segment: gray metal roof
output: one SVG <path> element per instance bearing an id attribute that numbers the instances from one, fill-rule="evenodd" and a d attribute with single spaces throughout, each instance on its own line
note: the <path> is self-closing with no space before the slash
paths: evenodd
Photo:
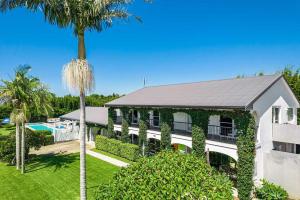
<path id="1" fill-rule="evenodd" d="M 198 82 L 190 83 L 176 84 L 157 86 L 146 87 L 107 103 L 106 106 L 113 106 L 117 107 L 128 106 L 134 106 L 165 107 L 185 107 L 187 108 L 192 107 L 215 108 L 241 108 L 245 109 L 249 107 L 269 88 L 278 80 L 283 76 L 279 74 L 271 75 L 251 77 L 219 80 Z"/>
<path id="2" fill-rule="evenodd" d="M 103 125 L 107 125 L 108 121 L 108 108 L 100 107 L 86 107 L 86 122 L 89 123 Z M 80 109 L 74 111 L 61 116 L 59 117 L 62 119 L 74 120 L 79 121 L 80 117 Z"/>

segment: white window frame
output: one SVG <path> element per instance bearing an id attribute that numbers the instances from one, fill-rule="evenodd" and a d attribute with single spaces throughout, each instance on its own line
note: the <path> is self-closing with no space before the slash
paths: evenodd
<path id="1" fill-rule="evenodd" d="M 272 123 L 279 124 L 280 124 L 281 120 L 281 107 L 279 106 L 273 106 L 272 109 Z M 276 122 L 275 120 L 274 109 L 278 109 L 278 121 Z"/>
<path id="2" fill-rule="evenodd" d="M 287 121 L 290 122 L 294 120 L 294 108 L 290 107 L 288 108 L 287 109 Z M 289 119 L 289 109 L 293 110 L 292 111 L 291 115 L 292 113 L 291 118 L 292 119 Z"/>

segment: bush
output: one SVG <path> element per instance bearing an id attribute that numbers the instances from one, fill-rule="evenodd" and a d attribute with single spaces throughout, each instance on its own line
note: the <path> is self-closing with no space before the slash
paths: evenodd
<path id="1" fill-rule="evenodd" d="M 288 194 L 283 188 L 279 186 L 269 182 L 265 180 L 262 180 L 262 186 L 255 189 L 256 196 L 258 199 L 265 200 L 284 200 L 288 199 Z"/>
<path id="2" fill-rule="evenodd" d="M 98 135 L 97 137 L 96 135 L 96 149 L 111 153 L 118 156 L 125 158 L 132 161 L 136 161 L 138 159 L 139 155 L 139 148 L 138 146 L 133 144 L 123 143 L 122 142 L 115 139 L 111 139 L 104 136 L 102 136 Z"/>
<path id="3" fill-rule="evenodd" d="M 25 158 L 27 159 L 29 156 L 29 152 L 30 148 L 33 148 L 37 150 L 42 146 L 52 144 L 54 143 L 54 139 L 50 131 L 33 131 L 29 129 L 25 129 Z M 0 159 L 1 161 L 6 162 L 10 164 L 14 164 L 15 160 L 15 152 L 16 148 L 15 139 L 15 130 L 8 135 L 6 136 L 0 136 Z M 21 135 L 21 131 L 20 129 L 20 133 Z"/>
<path id="4" fill-rule="evenodd" d="M 35 145 L 34 143 L 33 146 L 39 146 L 37 145 L 45 146 L 49 145 L 54 144 L 54 136 L 53 136 L 51 131 L 45 130 L 40 130 L 32 131 L 28 129 L 28 131 L 31 131 L 31 135 L 34 135 L 34 137 L 32 141 L 35 141 Z"/>
<path id="5" fill-rule="evenodd" d="M 148 199 L 152 200 L 157 199 L 164 199 L 168 200 L 179 199 L 233 199 L 232 188 L 232 183 L 227 177 L 218 173 L 207 164 L 204 159 L 200 159 L 191 154 L 189 155 L 184 155 L 179 153 L 167 152 L 162 152 L 152 157 L 145 157 L 126 168 L 122 168 L 115 176 L 111 183 L 100 185 L 95 198 L 99 200 L 105 199 L 112 200 L 125 199 L 123 200 L 136 199 Z"/>
<path id="6" fill-rule="evenodd" d="M 193 152 L 196 156 L 201 157 L 205 157 L 205 135 L 203 129 L 198 126 L 193 126 L 192 129 L 192 146 Z"/>

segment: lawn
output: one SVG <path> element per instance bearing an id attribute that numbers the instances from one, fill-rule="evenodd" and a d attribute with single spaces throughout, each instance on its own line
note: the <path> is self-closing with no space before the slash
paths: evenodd
<path id="1" fill-rule="evenodd" d="M 15 126 L 5 125 L 4 126 L 0 126 L 0 135 L 7 135 L 11 132 L 15 130 Z"/>
<path id="2" fill-rule="evenodd" d="M 39 156 L 33 159 L 26 167 L 28 173 L 22 175 L 16 170 L 14 166 L 7 166 L 3 163 L 0 162 L 0 199 L 5 199 L 40 200 L 53 199 L 57 200 L 62 199 L 79 199 L 79 154 L 60 155 L 55 155 Z M 115 172 L 121 169 L 117 167 L 87 155 L 87 189 L 88 199 L 93 199 L 94 193 L 100 184 L 109 182 Z"/>

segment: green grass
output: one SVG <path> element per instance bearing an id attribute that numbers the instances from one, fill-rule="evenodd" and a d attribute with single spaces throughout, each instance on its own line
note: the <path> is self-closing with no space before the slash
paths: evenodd
<path id="1" fill-rule="evenodd" d="M 129 160 L 125 158 L 120 157 L 116 155 L 103 151 L 96 149 L 92 149 L 92 151 L 97 152 L 110 157 L 113 158 L 117 159 L 124 162 L 131 164 L 135 163 L 134 162 Z"/>
<path id="2" fill-rule="evenodd" d="M 15 126 L 11 126 L 3 125 L 5 126 L 0 126 L 0 135 L 7 135 L 11 132 L 15 130 Z"/>
<path id="3" fill-rule="evenodd" d="M 0 199 L 44 200 L 79 199 L 79 154 L 63 155 L 59 154 L 55 155 L 38 156 L 31 161 L 26 167 L 27 173 L 23 175 L 12 166 L 7 166 L 3 163 L 0 162 Z M 108 183 L 112 178 L 115 172 L 121 169 L 110 164 L 87 155 L 87 191 L 88 199 L 93 199 L 95 191 L 101 183 Z"/>

